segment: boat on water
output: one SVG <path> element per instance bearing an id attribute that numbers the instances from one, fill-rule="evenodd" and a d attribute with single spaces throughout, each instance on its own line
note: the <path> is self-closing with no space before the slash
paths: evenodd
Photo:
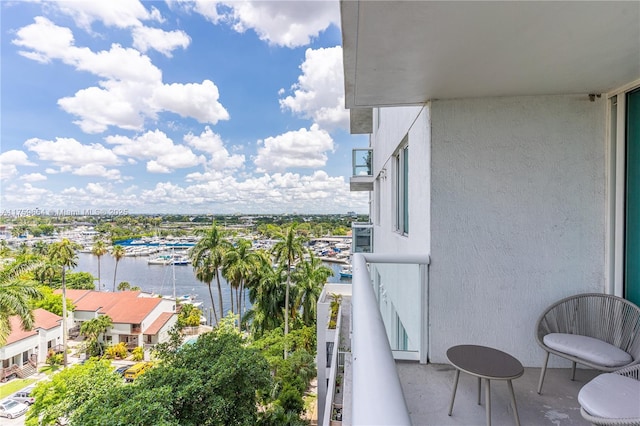
<path id="1" fill-rule="evenodd" d="M 160 255 L 154 258 L 149 258 L 147 262 L 150 265 L 169 265 L 172 258 L 172 256 L 170 255 Z"/>
<path id="2" fill-rule="evenodd" d="M 340 272 L 339 274 L 341 278 L 352 278 L 352 266 L 350 265 L 345 265 L 341 267 Z"/>
<path id="3" fill-rule="evenodd" d="M 195 307 L 199 307 L 204 303 L 201 301 L 197 301 L 195 295 L 187 294 L 180 296 L 177 299 L 178 302 L 184 304 L 190 304 L 194 306 Z"/>
<path id="4" fill-rule="evenodd" d="M 163 254 L 165 255 L 160 255 L 154 258 L 149 258 L 147 262 L 150 265 L 187 265 L 191 262 L 188 257 L 183 255 L 169 254 Z"/>

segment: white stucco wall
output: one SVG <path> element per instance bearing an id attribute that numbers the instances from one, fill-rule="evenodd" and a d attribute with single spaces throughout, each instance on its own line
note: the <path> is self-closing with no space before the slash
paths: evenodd
<path id="1" fill-rule="evenodd" d="M 141 324 L 142 330 L 146 330 L 162 313 L 169 312 L 175 312 L 175 302 L 167 299 L 161 299 L 160 303 L 144 318 Z"/>
<path id="2" fill-rule="evenodd" d="M 374 194 L 372 212 L 374 227 L 374 250 L 378 253 L 428 253 L 430 244 L 429 226 L 430 220 L 430 177 L 429 173 L 430 155 L 429 139 L 430 135 L 430 121 L 428 107 L 406 107 L 384 108 L 374 115 L 374 133 L 371 138 L 371 144 L 374 149 L 374 174 L 377 178 L 375 189 L 380 193 Z M 393 155 L 402 142 L 407 135 L 409 151 L 409 234 L 404 236 L 395 231 L 395 184 Z"/>
<path id="3" fill-rule="evenodd" d="M 27 337 L 17 342 L 0 347 L 0 360 L 12 358 L 12 364 L 15 363 L 21 364 L 22 358 L 22 354 L 27 351 L 29 355 L 36 353 L 37 357 L 37 362 L 42 363 L 46 361 L 48 351 L 47 344 L 50 340 L 54 340 L 54 345 L 62 344 L 62 326 L 57 326 L 48 330 L 41 328 L 37 328 L 37 334 Z"/>
<path id="4" fill-rule="evenodd" d="M 157 342 L 160 343 L 168 341 L 170 336 L 169 335 L 170 330 L 172 329 L 177 322 L 178 316 L 177 314 L 171 317 L 160 330 L 158 333 L 157 338 Z"/>
<path id="5" fill-rule="evenodd" d="M 445 352 L 449 346 L 465 343 L 489 345 L 513 354 L 526 366 L 540 366 L 543 356 L 533 337 L 535 320 L 546 306 L 563 297 L 580 292 L 605 292 L 605 100 L 590 102 L 587 95 L 434 101 L 431 106 L 431 263 L 429 272 L 430 292 L 430 362 L 446 362 Z M 415 212 L 412 205 L 412 215 L 421 215 L 428 221 L 427 212 Z M 565 365 L 552 358 L 553 365 Z"/>

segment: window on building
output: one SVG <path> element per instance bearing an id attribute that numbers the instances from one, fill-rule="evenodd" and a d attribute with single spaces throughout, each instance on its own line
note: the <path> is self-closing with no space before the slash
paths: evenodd
<path id="1" fill-rule="evenodd" d="M 334 342 L 326 342 L 326 368 L 330 368 L 331 366 L 332 355 L 334 346 Z"/>
<path id="2" fill-rule="evenodd" d="M 408 178 L 409 172 L 408 168 L 409 152 L 407 136 L 405 137 L 400 147 L 395 156 L 395 188 L 396 198 L 395 203 L 396 209 L 395 213 L 396 219 L 396 231 L 406 236 L 409 232 L 408 201 L 409 203 Z"/>

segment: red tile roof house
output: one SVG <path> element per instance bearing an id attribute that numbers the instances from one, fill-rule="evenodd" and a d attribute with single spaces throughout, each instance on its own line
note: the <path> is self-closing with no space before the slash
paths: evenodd
<path id="1" fill-rule="evenodd" d="M 130 350 L 139 346 L 148 348 L 154 345 L 168 340 L 168 333 L 177 320 L 175 301 L 153 296 L 139 291 L 126 291 L 113 293 L 88 290 L 67 290 L 67 298 L 73 302 L 75 308 L 68 322 L 70 330 L 79 328 L 83 322 L 97 317 L 101 315 L 107 315 L 113 320 L 113 326 L 104 334 L 104 340 L 107 345 L 125 342 Z"/>
<path id="2" fill-rule="evenodd" d="M 11 331 L 4 346 L 0 347 L 0 379 L 3 380 L 14 374 L 20 377 L 25 377 L 36 372 L 35 368 L 37 364 L 46 360 L 48 350 L 62 343 L 62 336 L 61 317 L 40 308 L 34 310 L 34 327 L 29 331 L 23 330 L 17 316 L 10 317 Z"/>

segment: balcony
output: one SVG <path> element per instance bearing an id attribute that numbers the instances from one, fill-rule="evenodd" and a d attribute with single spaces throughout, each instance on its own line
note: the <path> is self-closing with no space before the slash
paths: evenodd
<path id="1" fill-rule="evenodd" d="M 374 179 L 372 166 L 373 162 L 373 150 L 369 148 L 364 149 L 352 149 L 352 176 L 350 179 L 350 191 L 372 191 Z"/>
<path id="2" fill-rule="evenodd" d="M 352 222 L 352 253 L 369 253 L 372 251 L 373 241 L 373 224 L 368 222 Z"/>
<path id="3" fill-rule="evenodd" d="M 324 414 L 319 420 L 321 425 L 458 425 L 485 424 L 485 406 L 478 405 L 477 378 L 463 373 L 460 377 L 452 416 L 447 416 L 453 385 L 455 370 L 448 364 L 427 364 L 428 330 L 428 278 L 429 258 L 425 255 L 412 255 L 353 254 L 353 283 L 351 289 L 326 286 L 325 291 L 343 292 L 345 301 L 340 310 L 341 318 L 336 335 L 330 335 L 331 345 L 321 344 L 331 351 L 322 355 L 331 360 L 322 375 L 328 385 L 321 393 L 319 380 L 319 404 Z M 565 425 L 588 424 L 581 418 L 577 396 L 580 388 L 599 373 L 593 370 L 579 369 L 574 382 L 570 380 L 570 369 L 551 369 L 545 380 L 545 392 L 540 396 L 536 392 L 540 368 L 525 368 L 525 374 L 513 382 L 521 424 L 546 424 Z M 491 403 L 492 421 L 494 425 L 515 424 L 506 383 L 495 381 L 491 385 L 492 398 Z M 342 395 L 335 395 L 335 377 L 341 374 L 343 378 Z M 334 422 L 338 400 L 340 407 L 340 423 Z M 348 351 L 332 350 L 339 345 Z M 344 363 L 337 361 L 344 355 Z M 318 316 L 320 322 L 320 302 Z"/>

